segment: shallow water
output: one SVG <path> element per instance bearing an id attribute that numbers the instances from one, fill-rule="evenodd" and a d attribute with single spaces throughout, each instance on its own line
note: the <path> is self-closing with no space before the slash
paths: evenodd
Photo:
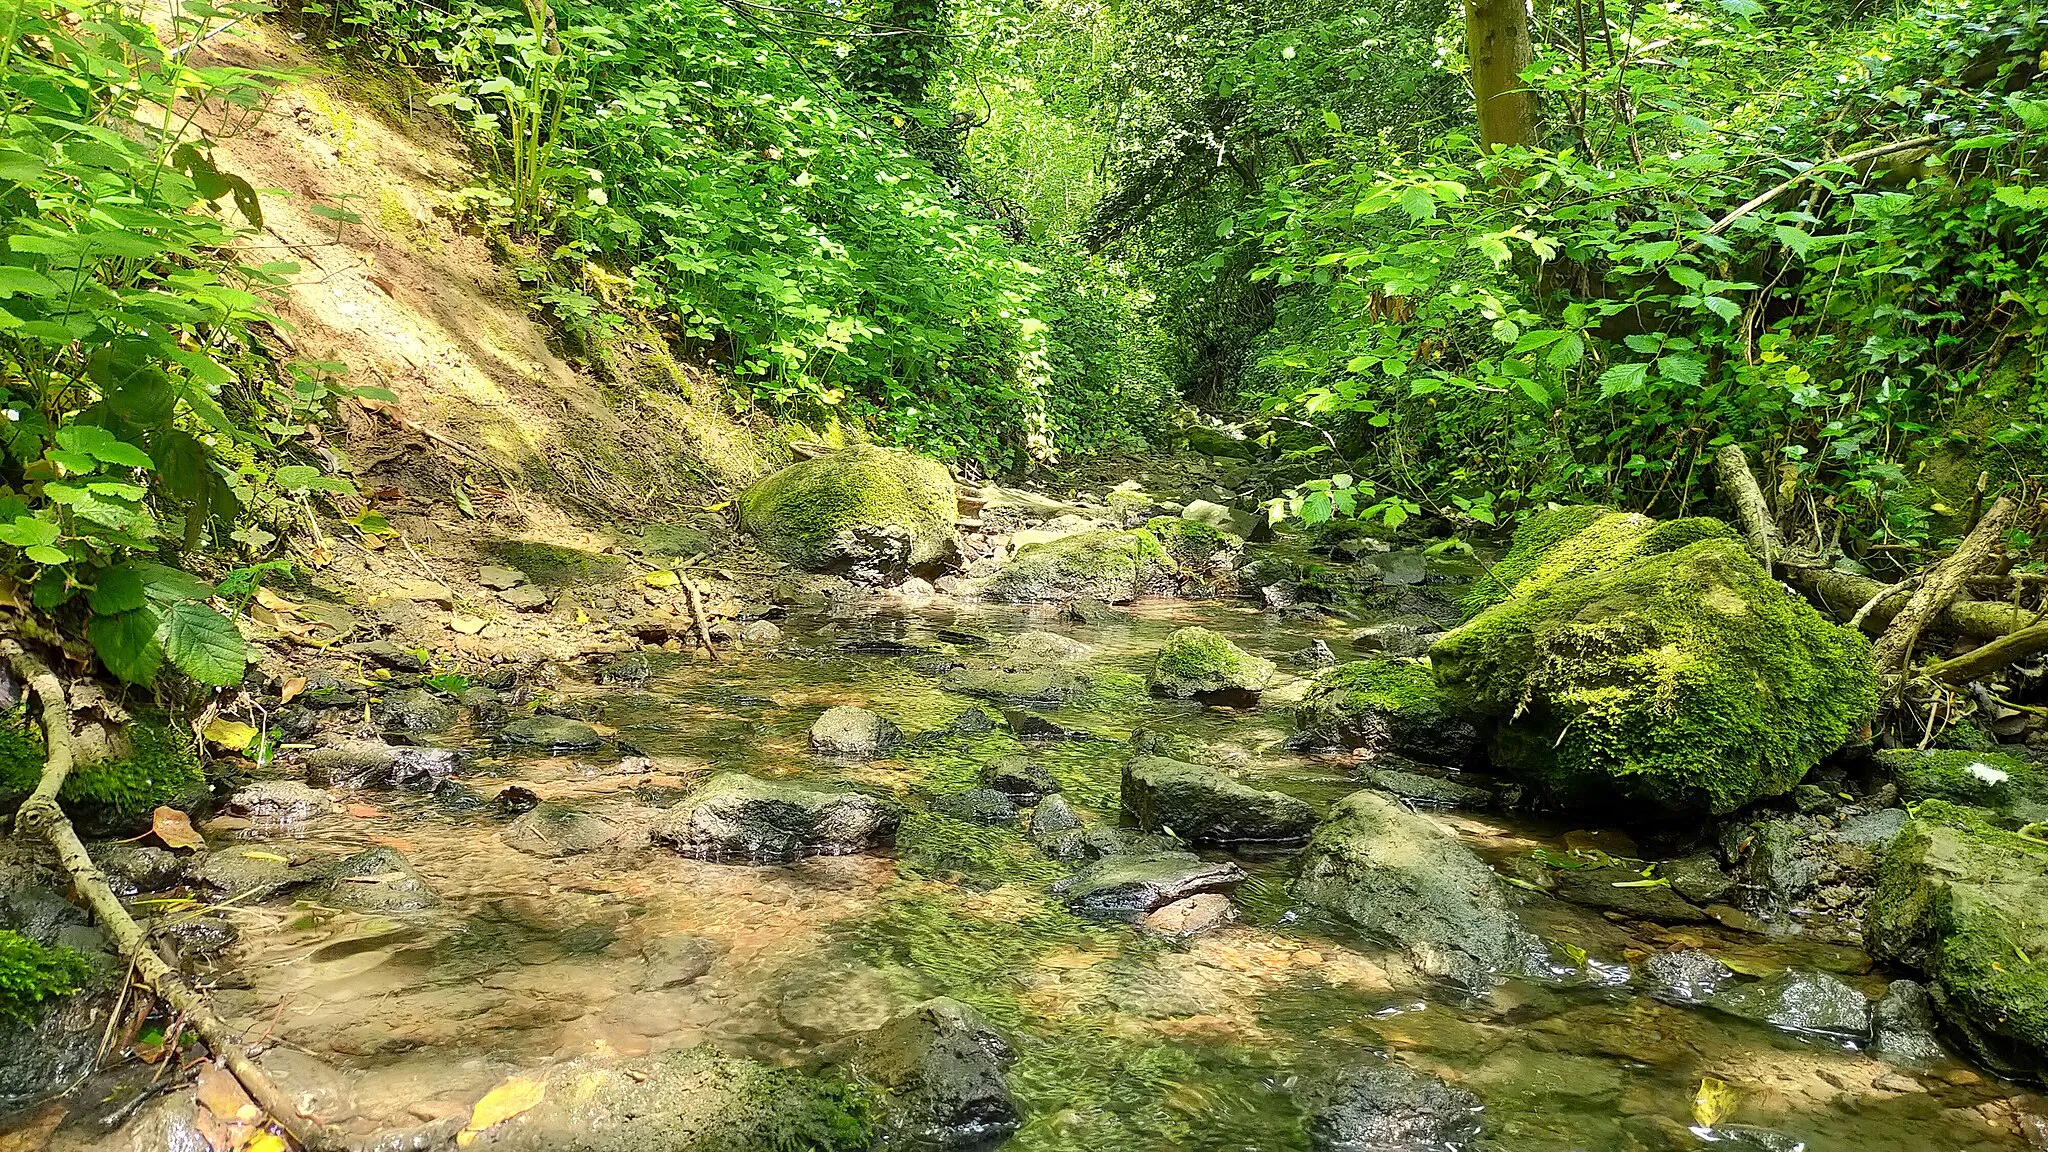
<path id="1" fill-rule="evenodd" d="M 1769 1126 L 1820 1152 L 2033 1148 L 2021 1130 L 2043 1101 L 1956 1062 L 1918 1072 L 1706 1012 L 1670 1007 L 1612 984 L 1629 959 L 1674 946 L 1706 946 L 1753 975 L 1792 963 L 1835 969 L 1875 993 L 1884 986 L 1859 953 L 1800 942 L 1613 923 L 1596 913 L 1532 895 L 1524 914 L 1533 930 L 1588 957 L 1579 979 L 1511 982 L 1479 1000 L 1407 983 L 1384 952 L 1289 907 L 1285 858 L 1249 862 L 1240 925 L 1181 946 L 1069 915 L 1043 888 L 1068 869 L 1036 855 L 1018 833 L 921 813 L 918 794 L 970 786 L 981 763 L 1022 746 L 1006 734 L 936 743 L 872 764 L 834 765 L 809 755 L 805 733 L 822 707 L 861 703 L 913 731 L 939 726 L 971 702 L 939 690 L 906 656 L 846 650 L 882 641 L 943 651 L 942 629 L 993 637 L 1035 627 L 1095 644 L 1106 660 L 1138 672 L 1172 628 L 1198 622 L 1225 630 L 1254 653 L 1278 657 L 1340 630 L 1232 608 L 1164 602 L 1139 607 L 1128 624 L 1096 629 L 1013 608 L 880 607 L 856 615 L 794 619 L 780 652 L 738 654 L 717 665 L 667 656 L 642 690 L 566 685 L 652 763 L 623 762 L 619 754 L 479 760 L 462 779 L 487 795 L 510 782 L 599 813 L 667 805 L 710 769 L 843 781 L 896 793 L 914 809 L 895 852 L 764 867 L 688 861 L 660 849 L 544 860 L 508 847 L 489 817 L 449 814 L 423 796 L 366 792 L 280 850 L 345 853 L 378 842 L 403 850 L 442 900 L 427 912 L 378 915 L 301 905 L 240 911 L 245 940 L 223 966 L 247 986 L 220 992 L 228 1012 L 269 1026 L 283 1042 L 357 1074 L 325 1104 L 363 1130 L 462 1111 L 509 1070 L 572 1056 L 645 1053 L 709 1042 L 776 1062 L 810 1061 L 916 999 L 945 994 L 974 1004 L 1017 1042 L 1011 1080 L 1027 1119 L 1008 1147 L 1022 1152 L 1306 1149 L 1304 1100 L 1330 1070 L 1385 1055 L 1472 1089 L 1486 1102 L 1498 1148 L 1535 1151 L 1713 1147 L 1687 1128 L 1702 1077 L 1726 1080 L 1739 1095 L 1730 1123 Z M 1347 764 L 1287 753 L 1288 710 L 1228 711 L 1156 701 L 1119 708 L 1057 710 L 1057 721 L 1109 739 L 1032 745 L 1084 816 L 1114 820 L 1125 737 L 1151 725 L 1245 751 L 1244 777 L 1322 803 L 1348 792 Z M 1561 845 L 1564 828 L 1456 814 L 1446 820 L 1494 860 Z M 713 956 L 700 979 L 665 988 L 661 958 L 686 936 Z"/>

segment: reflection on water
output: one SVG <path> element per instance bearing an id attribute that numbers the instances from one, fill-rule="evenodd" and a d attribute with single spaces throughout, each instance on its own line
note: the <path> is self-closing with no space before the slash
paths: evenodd
<path id="1" fill-rule="evenodd" d="M 1059 631 L 1097 646 L 1102 661 L 1137 672 L 1172 628 L 1195 622 L 1223 629 L 1256 654 L 1281 658 L 1320 636 L 1342 651 L 1337 631 L 1242 610 L 1169 602 L 1141 607 L 1126 624 L 1090 628 L 1006 609 L 891 611 L 792 622 L 790 647 L 712 666 L 669 657 L 643 689 L 576 688 L 645 762 L 611 753 L 481 763 L 464 778 L 486 796 L 515 781 L 550 801 L 636 825 L 712 769 L 841 781 L 900 796 L 913 810 L 894 854 L 812 859 L 787 867 L 719 866 L 648 848 L 552 857 L 514 849 L 491 818 L 405 794 L 367 796 L 375 815 L 334 813 L 307 826 L 307 846 L 339 854 L 382 843 L 403 852 L 442 900 L 434 909 L 388 916 L 305 907 L 248 932 L 233 963 L 248 986 L 220 994 L 232 1013 L 274 1025 L 285 1043 L 354 1071 L 351 1126 L 366 1129 L 459 1111 L 507 1069 L 574 1055 L 643 1053 L 713 1042 L 744 1055 L 798 1063 L 914 1001 L 942 993 L 972 1003 L 1017 1040 L 1013 1082 L 1028 1119 L 1010 1146 L 1022 1150 L 1303 1149 L 1307 1091 L 1332 1069 L 1380 1052 L 1474 1090 L 1486 1101 L 1502 1149 L 1695 1149 L 1690 1103 L 1702 1077 L 1722 1078 L 1741 1094 L 1734 1120 L 1791 1133 L 1813 1150 L 2026 1149 L 2018 1111 L 2038 1111 L 2037 1099 L 1953 1063 L 1921 1074 L 1693 1009 L 1672 1008 L 1593 977 L 1551 985 L 1516 981 L 1477 1001 L 1405 984 L 1400 967 L 1360 940 L 1295 915 L 1286 895 L 1287 860 L 1249 861 L 1239 926 L 1180 945 L 1072 917 L 1042 891 L 1067 869 L 1036 854 L 1016 829 L 967 824 L 922 810 L 920 796 L 971 787 L 983 762 L 1024 748 L 1006 732 L 936 741 L 869 765 L 826 765 L 807 754 L 807 726 L 829 704 L 865 704 L 912 732 L 939 727 L 969 702 L 940 691 L 903 651 L 939 652 L 1031 626 Z M 1157 724 L 1242 751 L 1245 777 L 1322 803 L 1348 790 L 1344 764 L 1306 761 L 1285 751 L 1286 710 L 1227 712 L 1157 701 L 1057 712 L 1060 723 L 1107 738 L 1029 747 L 1086 817 L 1114 820 L 1124 740 L 1135 726 Z M 1868 980 L 1858 953 L 1615 923 L 1576 907 L 1540 900 L 1527 911 L 1531 926 L 1607 970 L 1658 949 L 1705 945 L 1755 972 L 1797 961 Z M 1556 842 L 1555 830 L 1457 816 L 1453 823 L 1495 858 Z"/>

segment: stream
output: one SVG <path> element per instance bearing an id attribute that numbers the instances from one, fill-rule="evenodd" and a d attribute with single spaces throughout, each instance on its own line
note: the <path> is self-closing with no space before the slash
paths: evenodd
<path id="1" fill-rule="evenodd" d="M 380 844 L 402 851 L 439 898 L 437 907 L 401 914 L 262 904 L 238 910 L 243 942 L 223 960 L 225 1012 L 272 1023 L 288 1066 L 294 1049 L 352 1073 L 326 1097 L 358 1130 L 459 1114 L 504 1075 L 562 1058 L 637 1055 L 707 1043 L 768 1062 L 801 1063 L 930 995 L 957 997 L 1010 1036 L 1019 1055 L 1009 1075 L 1024 1121 L 1008 1146 L 1018 1152 L 1305 1149 L 1308 1090 L 1341 1068 L 1386 1055 L 1478 1094 L 1499 1147 L 1528 1150 L 1694 1147 L 1694 1093 L 1709 1076 L 1738 1087 L 1726 1124 L 1776 1132 L 1720 1140 L 1725 1146 L 1849 1152 L 2036 1147 L 2011 1135 L 2032 1099 L 1958 1062 L 1905 1070 L 1844 1046 L 1650 998 L 1628 987 L 1628 962 L 1679 947 L 1705 948 L 1751 976 L 1794 965 L 1835 972 L 1875 996 L 1885 985 L 1857 950 L 1703 927 L 1626 923 L 1539 895 L 1525 896 L 1524 922 L 1584 965 L 1556 980 L 1512 980 L 1480 999 L 1403 983 L 1381 949 L 1289 906 L 1287 857 L 1247 860 L 1238 924 L 1186 941 L 1073 916 L 1044 889 L 1070 869 L 1037 853 L 1017 828 L 967 823 L 924 810 L 919 796 L 972 787 L 982 763 L 1022 750 L 1049 769 L 1082 816 L 1115 821 L 1125 738 L 1142 725 L 1242 751 L 1241 776 L 1321 805 L 1354 789 L 1349 762 L 1288 752 L 1289 709 L 1226 710 L 1158 700 L 1115 709 L 1056 709 L 1056 722 L 1103 739 L 1020 742 L 1006 731 L 910 744 L 892 759 L 833 765 L 810 754 L 805 733 L 823 707 L 860 703 L 913 733 L 939 727 L 969 704 L 917 669 L 917 656 L 1029 629 L 1061 632 L 1096 648 L 1100 660 L 1138 672 L 1172 629 L 1199 622 L 1275 659 L 1337 632 L 1249 609 L 1166 601 L 1142 604 L 1119 623 L 1089 627 L 1033 610 L 944 602 L 944 608 L 879 601 L 792 616 L 782 649 L 715 663 L 656 655 L 655 676 L 639 688 L 561 685 L 646 760 L 605 753 L 511 758 L 479 741 L 460 779 L 485 796 L 513 783 L 586 811 L 672 802 L 708 769 L 843 782 L 904 797 L 911 809 L 894 852 L 807 859 L 787 867 L 708 863 L 657 848 L 553 857 L 511 847 L 486 817 L 417 793 L 361 793 L 354 805 L 290 830 L 308 849 L 341 854 Z M 1544 849 L 1563 853 L 1570 826 L 1446 812 L 1465 842 L 1497 865 Z"/>

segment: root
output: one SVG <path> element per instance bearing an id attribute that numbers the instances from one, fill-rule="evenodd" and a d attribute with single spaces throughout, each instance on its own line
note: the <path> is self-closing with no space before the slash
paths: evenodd
<path id="1" fill-rule="evenodd" d="M 316 1151 L 343 1147 L 320 1123 L 304 1116 L 251 1059 L 239 1037 L 211 1009 L 207 999 L 170 967 L 148 942 L 145 933 L 114 894 L 56 799 L 74 764 L 70 708 L 65 690 L 55 673 L 13 639 L 0 640 L 0 655 L 41 702 L 41 722 L 46 738 L 47 760 L 36 788 L 18 812 L 15 823 L 17 834 L 34 836 L 50 844 L 74 886 L 144 984 L 184 1019 L 260 1108 L 302 1148 Z"/>

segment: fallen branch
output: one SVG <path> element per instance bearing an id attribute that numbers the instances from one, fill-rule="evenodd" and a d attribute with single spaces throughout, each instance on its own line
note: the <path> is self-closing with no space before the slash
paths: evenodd
<path id="1" fill-rule="evenodd" d="M 1778 527 L 1760 487 L 1749 465 L 1744 450 L 1737 444 L 1727 444 L 1718 449 L 1715 455 L 1716 474 L 1723 492 L 1733 504 L 1749 548 L 1768 572 L 1784 553 Z"/>
<path id="2" fill-rule="evenodd" d="M 1867 605 L 1872 607 L 1858 625 L 1871 634 L 1881 633 L 1904 607 L 1913 589 L 1910 581 L 1901 585 L 1889 585 L 1868 577 L 1827 568 L 1785 565 L 1779 574 L 1789 583 L 1802 589 L 1844 621 L 1851 618 Z M 1991 640 L 2022 630 L 2036 622 L 2036 611 L 2009 602 L 1955 600 L 1935 619 L 1935 626 L 1972 639 Z"/>
<path id="3" fill-rule="evenodd" d="M 1737 220 L 1769 204 L 1789 191 L 1810 179 L 1814 173 L 1833 165 L 1848 165 L 1897 153 L 1930 147 L 1942 143 L 1944 138 L 1937 135 L 1926 135 L 1874 147 L 1817 163 L 1732 210 L 1705 231 L 1704 236 L 1718 236 Z"/>
<path id="4" fill-rule="evenodd" d="M 2037 624 L 1985 644 L 1964 654 L 1928 665 L 1920 671 L 1919 676 L 1936 683 L 1958 685 L 1981 679 L 2010 665 L 2048 651 L 2048 624 Z"/>
<path id="5" fill-rule="evenodd" d="M 144 932 L 114 894 L 56 799 L 74 764 L 70 706 L 63 686 L 53 671 L 13 639 L 0 640 L 0 655 L 41 702 L 41 720 L 46 742 L 46 760 L 38 785 L 16 815 L 16 833 L 39 838 L 51 845 L 69 878 L 136 974 L 155 995 L 183 1017 L 248 1094 L 302 1149 L 317 1150 L 341 1147 L 318 1122 L 301 1115 L 289 1099 L 251 1059 L 238 1036 L 211 1009 L 205 997 L 189 985 L 150 945 Z"/>
<path id="6" fill-rule="evenodd" d="M 2008 532 L 2019 515 L 2019 505 L 2009 497 L 2000 497 L 1953 553 L 1927 571 L 1919 587 L 1877 641 L 1875 656 L 1880 673 L 1889 677 L 1903 673 L 1921 633 L 1962 592 L 1968 579 L 1989 569 L 2002 557 Z"/>
<path id="7" fill-rule="evenodd" d="M 686 573 L 678 569 L 677 574 L 680 578 L 696 631 L 712 662 L 718 662 L 720 658 L 712 640 L 702 603 L 699 589 L 694 580 Z"/>

